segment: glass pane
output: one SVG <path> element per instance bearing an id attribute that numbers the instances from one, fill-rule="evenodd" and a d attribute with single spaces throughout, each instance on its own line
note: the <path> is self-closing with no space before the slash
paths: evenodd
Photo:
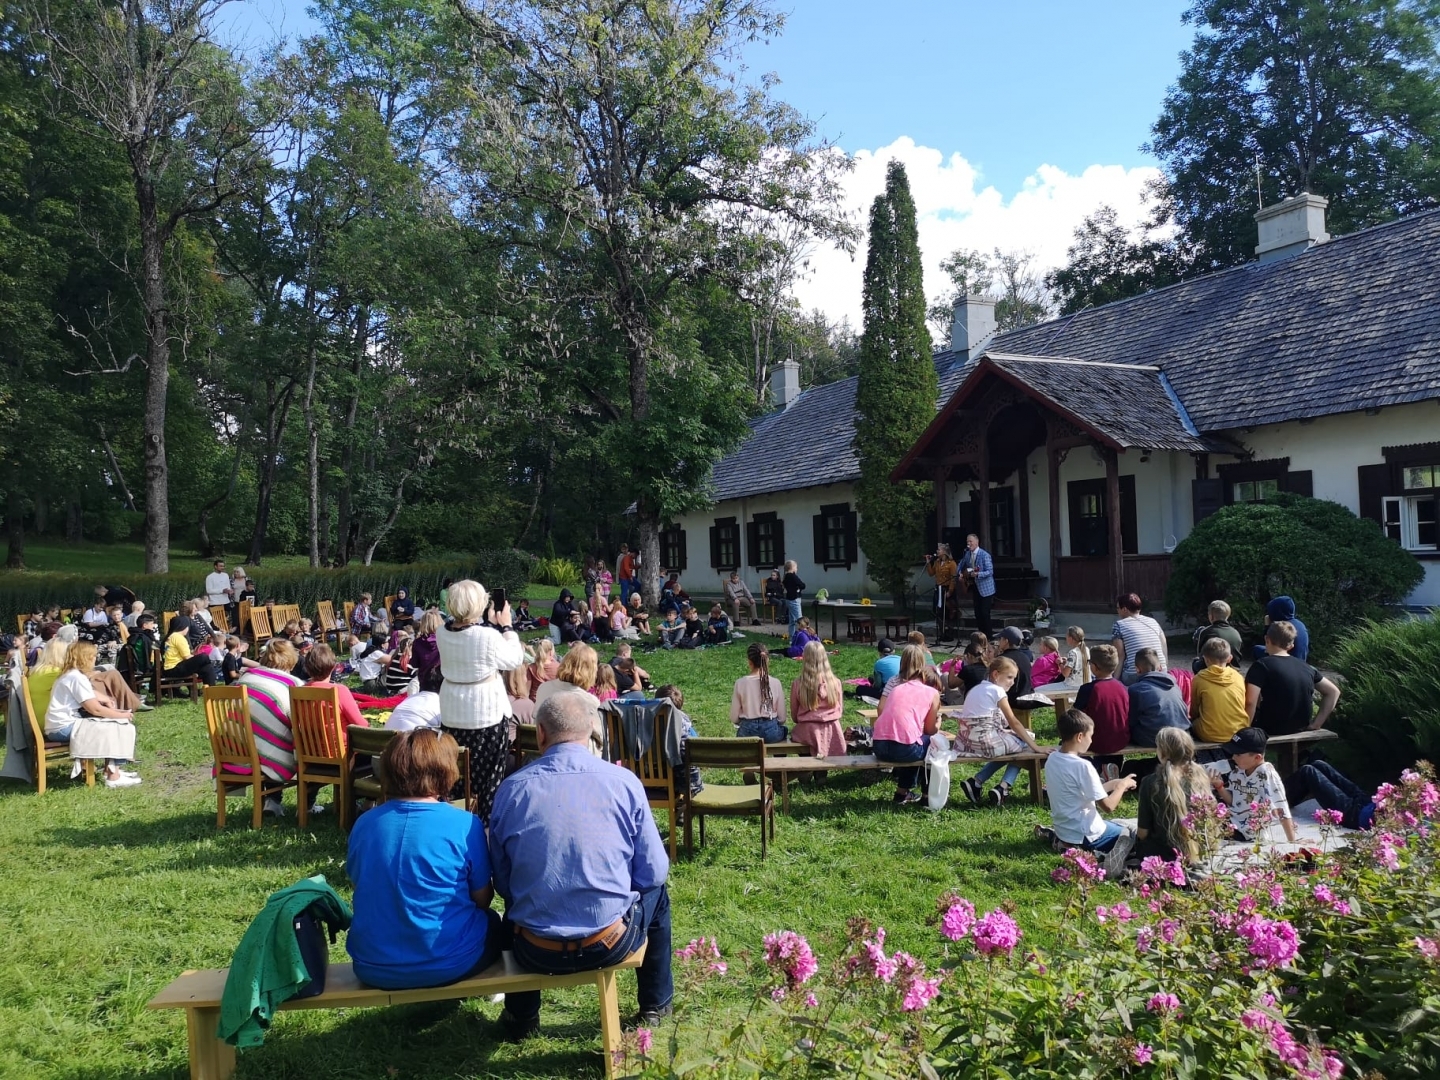
<path id="1" fill-rule="evenodd" d="M 1401 514 L 1401 500 L 1397 498 L 1384 498 L 1382 502 L 1382 527 L 1386 537 L 1398 543 L 1403 543 L 1403 538 Z"/>
<path id="2" fill-rule="evenodd" d="M 1435 548 L 1437 544 L 1437 498 L 1432 497 L 1411 500 L 1415 521 L 1415 531 L 1417 546 L 1423 548 Z"/>
<path id="3" fill-rule="evenodd" d="M 1234 484 L 1234 491 L 1233 498 L 1236 503 L 1254 501 L 1254 483 L 1247 481 L 1245 482 L 1238 482 Z"/>
<path id="4" fill-rule="evenodd" d="M 1257 483 L 1256 488 L 1256 499 L 1260 501 L 1268 499 L 1273 499 L 1278 493 L 1278 480 L 1265 480 Z"/>
<path id="5" fill-rule="evenodd" d="M 1435 480 L 1435 466 L 1409 466 L 1404 469 L 1404 489 L 1409 490 L 1424 489 L 1437 486 Z"/>

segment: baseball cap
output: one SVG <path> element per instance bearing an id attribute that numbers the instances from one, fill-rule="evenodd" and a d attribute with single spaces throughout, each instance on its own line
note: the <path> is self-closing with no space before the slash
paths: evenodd
<path id="1" fill-rule="evenodd" d="M 894 643 L 887 637 L 881 637 L 877 643 L 877 651 L 881 654 L 886 654 L 893 653 L 894 649 Z"/>
<path id="2" fill-rule="evenodd" d="M 1228 755 L 1251 753 L 1264 753 L 1267 747 L 1268 739 L 1266 732 L 1262 729 L 1255 727 L 1248 727 L 1236 732 L 1231 739 L 1223 748 Z"/>
<path id="3" fill-rule="evenodd" d="M 1023 633 L 1017 628 L 1012 626 L 1007 626 L 1001 630 L 998 636 L 998 640 L 1003 640 L 1017 646 L 1022 645 L 1024 641 Z"/>

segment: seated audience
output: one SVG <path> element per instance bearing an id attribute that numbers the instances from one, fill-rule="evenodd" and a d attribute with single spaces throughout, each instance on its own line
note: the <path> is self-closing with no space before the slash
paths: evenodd
<path id="1" fill-rule="evenodd" d="M 1017 627 L 1004 627 L 995 638 L 999 655 L 1011 660 L 1015 664 L 1017 671 L 1015 679 L 1009 690 L 1008 695 L 1012 708 L 1027 708 L 1020 700 L 1034 693 L 1031 672 L 1034 660 L 1032 651 L 1025 645 L 1023 632 Z"/>
<path id="2" fill-rule="evenodd" d="M 1205 642 L 1214 637 L 1223 637 L 1231 647 L 1232 664 L 1236 664 L 1243 651 L 1243 642 L 1239 630 L 1230 623 L 1231 606 L 1223 600 L 1216 600 L 1208 606 L 1208 623 L 1197 628 L 1194 634 L 1196 656 L 1192 664 L 1192 672 L 1198 673 L 1205 665 L 1201 651 Z"/>
<path id="3" fill-rule="evenodd" d="M 961 697 L 954 700 L 956 704 L 963 700 L 963 695 L 987 679 L 989 662 L 994 658 L 994 652 L 987 636 L 977 630 L 971 633 L 958 663 L 949 660 L 945 665 L 947 689 L 961 692 Z"/>
<path id="4" fill-rule="evenodd" d="M 436 633 L 444 625 L 444 621 L 438 609 L 428 609 L 420 616 L 415 629 L 415 638 L 411 653 L 411 663 L 417 672 L 439 667 L 440 661 Z"/>
<path id="5" fill-rule="evenodd" d="M 1192 683 L 1190 711 L 1193 735 L 1199 742 L 1228 743 L 1237 732 L 1250 726 L 1250 719 L 1245 706 L 1245 679 L 1236 668 L 1230 666 L 1230 647 L 1223 637 L 1212 637 L 1202 647 L 1202 656 L 1206 662 L 1206 668 L 1195 675 Z M 1200 754 L 1202 764 L 1224 756 L 1219 750 Z"/>
<path id="6" fill-rule="evenodd" d="M 1296 636 L 1292 652 L 1295 657 L 1303 661 L 1308 660 L 1309 640 L 1308 627 L 1296 617 L 1296 606 L 1293 598 L 1283 595 L 1274 598 L 1267 604 L 1265 620 L 1267 626 L 1278 621 L 1288 621 L 1294 628 Z M 1265 654 L 1264 645 L 1254 647 L 1254 658 L 1258 659 Z"/>
<path id="7" fill-rule="evenodd" d="M 259 666 L 245 655 L 249 647 L 249 641 L 231 634 L 225 638 L 226 651 L 221 663 L 221 671 L 224 683 L 229 686 L 235 684 L 246 667 Z"/>
<path id="8" fill-rule="evenodd" d="M 163 667 L 165 679 L 182 679 L 197 675 L 205 685 L 214 685 L 219 681 L 218 667 L 209 655 L 196 654 L 192 652 L 191 638 L 192 624 L 188 616 L 181 614 L 172 620 L 169 635 L 166 640 Z"/>
<path id="9" fill-rule="evenodd" d="M 333 650 L 325 643 L 317 643 L 311 647 L 304 659 L 304 670 L 308 680 L 305 685 L 309 687 L 329 688 L 333 686 L 337 693 L 343 725 L 368 726 L 348 686 L 333 682 L 332 677 L 338 664 Z"/>
<path id="10" fill-rule="evenodd" d="M 896 805 L 908 805 L 920 802 L 922 795 L 913 791 L 918 777 L 923 792 L 928 786 L 925 770 L 918 765 L 924 758 L 930 739 L 938 731 L 940 694 L 925 681 L 926 668 L 923 651 L 918 646 L 908 645 L 902 650 L 899 679 L 882 703 L 873 731 L 873 751 L 877 760 L 901 766 L 894 769 L 896 788 L 893 800 Z"/>
<path id="11" fill-rule="evenodd" d="M 1032 688 L 1051 683 L 1060 681 L 1060 665 L 1059 644 L 1055 637 L 1046 635 L 1039 638 L 1037 644 L 1040 655 L 1036 657 L 1031 670 Z"/>
<path id="12" fill-rule="evenodd" d="M 734 627 L 720 604 L 716 603 L 711 607 L 705 630 L 705 637 L 708 644 L 721 644 L 729 641 Z"/>
<path id="13" fill-rule="evenodd" d="M 439 693 L 443 680 L 439 667 L 427 669 L 418 676 L 419 692 L 408 697 L 392 710 L 384 725 L 388 730 L 405 731 L 425 727 L 439 731 L 441 726 L 441 706 Z M 513 672 L 504 672 L 507 683 Z M 523 672 L 523 667 L 514 670 Z M 526 699 L 526 706 L 532 704 Z"/>
<path id="14" fill-rule="evenodd" d="M 571 645 L 563 660 L 559 663 L 555 678 L 544 683 L 538 688 L 535 699 L 537 713 L 547 700 L 557 695 L 569 693 L 581 694 L 590 713 L 591 723 L 590 748 L 595 755 L 602 755 L 605 737 L 600 702 L 589 691 L 597 684 L 598 658 L 593 648 L 581 641 Z"/>
<path id="15" fill-rule="evenodd" d="M 734 627 L 743 625 L 743 613 L 747 607 L 750 613 L 752 625 L 760 625 L 756 601 L 737 569 L 732 571 L 722 584 L 724 603 L 730 606 Z"/>
<path id="16" fill-rule="evenodd" d="M 555 645 L 547 638 L 542 638 L 534 643 L 534 660 L 528 667 L 530 682 L 529 697 L 534 702 L 538 689 L 542 684 L 555 678 L 558 672 L 559 664 L 555 656 Z"/>
<path id="17" fill-rule="evenodd" d="M 1172 674 L 1156 670 L 1157 656 L 1149 647 L 1140 649 L 1136 656 L 1136 667 L 1139 677 L 1128 689 L 1129 743 L 1138 746 L 1157 746 L 1156 738 L 1161 729 L 1174 728 L 1189 731 L 1190 723 L 1187 706 Z"/>
<path id="18" fill-rule="evenodd" d="M 1075 691 L 1089 679 L 1088 667 L 1089 653 L 1085 645 L 1085 632 L 1081 626 L 1069 626 L 1065 636 L 1066 652 L 1062 655 L 1057 652 L 1057 677 L 1043 684 L 1032 670 L 1032 680 L 1035 684 L 1033 693 L 1048 694 Z"/>
<path id="19" fill-rule="evenodd" d="M 1264 759 L 1268 738 L 1263 730 L 1253 727 L 1238 730 L 1223 748 L 1230 758 L 1231 769 L 1226 775 L 1212 770 L 1211 782 L 1218 799 L 1231 808 L 1228 821 L 1232 829 L 1232 838 L 1247 841 L 1272 839 L 1269 826 L 1253 819 L 1257 804 L 1266 806 L 1279 821 L 1287 840 L 1293 843 L 1297 838 L 1284 785 L 1275 767 Z M 1212 658 L 1206 654 L 1207 664 Z"/>
<path id="20" fill-rule="evenodd" d="M 881 637 L 876 644 L 877 656 L 868 683 L 861 683 L 856 687 L 855 696 L 862 697 L 878 702 L 883 695 L 885 688 L 900 672 L 901 657 L 895 652 L 894 643 L 887 637 Z"/>
<path id="21" fill-rule="evenodd" d="M 396 593 L 396 598 L 390 607 L 391 622 L 396 629 L 408 629 L 413 627 L 415 619 L 415 606 L 406 587 L 398 587 Z"/>
<path id="22" fill-rule="evenodd" d="M 916 630 L 908 632 L 906 639 L 907 644 L 918 645 L 924 652 L 927 665 L 934 665 L 935 661 L 933 655 L 929 649 L 925 635 L 922 631 Z"/>
<path id="23" fill-rule="evenodd" d="M 638 669 L 632 657 L 622 657 L 612 661 L 617 692 L 618 696 L 644 697 L 646 692 L 637 673 Z"/>
<path id="24" fill-rule="evenodd" d="M 659 628 L 660 645 L 667 650 L 673 649 L 680 645 L 685 636 L 686 626 L 678 607 L 672 607 L 664 611 L 663 618 Z"/>
<path id="25" fill-rule="evenodd" d="M 730 719 L 739 737 L 758 737 L 769 743 L 784 742 L 786 738 L 784 689 L 779 680 L 769 673 L 769 649 L 755 641 L 747 649 L 748 674 L 736 680 L 732 693 Z"/>
<path id="26" fill-rule="evenodd" d="M 510 703 L 510 715 L 516 724 L 532 724 L 535 704 L 531 697 L 531 684 L 530 669 L 527 664 L 501 673 Z"/>
<path id="27" fill-rule="evenodd" d="M 82 613 L 81 622 L 83 626 L 93 628 L 103 628 L 110 622 L 106 607 L 103 588 L 99 588 L 91 606 Z"/>
<path id="28" fill-rule="evenodd" d="M 1265 628 L 1265 655 L 1254 661 L 1245 677 L 1246 709 L 1253 725 L 1262 729 L 1271 737 L 1322 728 L 1337 704 L 1340 694 L 1339 688 L 1315 668 L 1291 653 L 1297 634 L 1292 623 L 1279 619 Z M 1321 699 L 1318 711 L 1314 711 L 1314 697 L 1317 690 Z"/>
<path id="29" fill-rule="evenodd" d="M 1001 656 L 990 662 L 987 679 L 967 693 L 961 712 L 954 749 L 966 756 L 992 758 L 1027 752 L 1047 755 L 1050 749 L 1037 746 L 1032 734 L 1017 718 L 1008 700 L 1008 691 L 1017 673 L 1016 664 L 1007 656 Z M 973 805 L 979 806 L 984 799 L 983 784 L 1001 768 L 1002 762 L 990 761 L 973 777 L 962 782 L 962 791 Z M 1006 762 L 1003 780 L 991 790 L 989 798 L 996 806 L 1002 806 L 1009 797 L 1021 766 Z"/>
<path id="30" fill-rule="evenodd" d="M 1090 653 L 1090 667 L 1095 677 L 1092 682 L 1082 685 L 1076 694 L 1075 707 L 1090 719 L 1091 727 L 1087 738 L 1087 747 L 1093 745 L 1095 754 L 1113 755 L 1128 744 L 1130 735 L 1128 690 L 1115 676 L 1118 665 L 1118 657 L 1113 646 L 1095 646 Z"/>
<path id="31" fill-rule="evenodd" d="M 618 599 L 610 604 L 609 621 L 612 640 L 619 641 L 638 640 L 639 632 L 634 625 L 624 603 Z"/>
<path id="32" fill-rule="evenodd" d="M 1140 648 L 1149 647 L 1155 649 L 1159 663 L 1157 670 L 1168 670 L 1167 645 L 1163 630 L 1154 619 L 1141 613 L 1144 604 L 1136 593 L 1127 593 L 1116 599 L 1117 619 L 1112 627 L 1112 645 L 1117 651 L 1119 679 L 1127 686 L 1138 677 L 1134 665 L 1134 657 Z"/>
<path id="33" fill-rule="evenodd" d="M 290 690 L 302 683 L 293 672 L 299 657 L 294 645 L 283 638 L 272 638 L 261 650 L 258 666 L 245 668 L 237 683 L 248 690 L 250 718 L 263 773 L 268 779 L 285 782 L 294 780 L 296 768 L 291 720 Z M 285 812 L 278 798 L 272 796 L 265 800 L 264 811 L 279 816 Z"/>
<path id="34" fill-rule="evenodd" d="M 810 642 L 803 653 L 801 672 L 792 684 L 790 694 L 790 716 L 793 722 L 792 739 L 809 747 L 812 755 L 823 757 L 846 755 L 847 751 L 842 723 L 844 704 L 842 686 L 832 670 L 828 655 L 822 643 Z"/>
<path id="35" fill-rule="evenodd" d="M 517 602 L 513 627 L 518 632 L 525 632 L 536 629 L 539 625 L 537 620 L 530 613 L 528 599 L 522 597 Z M 445 607 L 442 603 L 442 613 Z"/>
<path id="36" fill-rule="evenodd" d="M 1323 809 L 1341 812 L 1341 824 L 1344 828 L 1370 830 L 1373 826 L 1376 807 L 1372 797 L 1327 761 L 1315 760 L 1302 766 L 1285 779 L 1286 797 L 1291 806 L 1297 805 L 1309 799 L 1315 799 Z"/>
<path id="37" fill-rule="evenodd" d="M 596 680 L 590 691 L 600 703 L 615 700 L 618 696 L 616 673 L 614 668 L 607 663 L 597 664 L 596 675 Z"/>
<path id="38" fill-rule="evenodd" d="M 346 867 L 354 886 L 354 918 L 345 942 L 357 977 L 367 985 L 388 991 L 443 985 L 483 972 L 499 959 L 504 944 L 500 918 L 489 908 L 494 894 L 484 825 L 479 818 L 444 801 L 459 777 L 457 742 L 449 735 L 404 730 L 389 741 L 381 758 L 387 780 L 388 800 L 359 816 L 349 836 Z"/>
<path id="39" fill-rule="evenodd" d="M 134 758 L 136 734 L 131 711 L 119 708 L 110 696 L 97 690 L 91 681 L 97 650 L 92 642 L 77 641 L 68 647 L 62 668 L 50 691 L 49 701 L 42 721 L 44 738 L 48 741 L 70 743 L 70 756 L 76 760 L 102 760 L 106 788 L 132 787 L 142 783 L 138 775 L 120 768 Z"/>
<path id="40" fill-rule="evenodd" d="M 571 623 L 571 614 L 577 610 L 575 605 L 573 592 L 567 588 L 563 588 L 552 607 L 550 622 L 551 626 L 562 629 Z"/>
<path id="41" fill-rule="evenodd" d="M 687 603 L 682 608 L 681 614 L 685 625 L 685 631 L 679 644 L 679 648 L 692 649 L 701 647 L 707 644 L 706 626 L 693 606 Z"/>
<path id="42" fill-rule="evenodd" d="M 1136 777 L 1129 775 L 1102 782 L 1093 764 L 1084 756 L 1090 748 L 1094 727 L 1093 720 L 1080 709 L 1069 709 L 1058 719 L 1057 726 L 1061 742 L 1058 750 L 1048 756 L 1045 766 L 1045 781 L 1052 817 L 1052 830 L 1036 829 L 1040 835 L 1058 840 L 1062 844 L 1104 854 L 1107 877 L 1117 878 L 1134 843 L 1134 834 L 1116 822 L 1104 820 L 1100 813 L 1114 813 L 1125 793 L 1136 787 Z M 1097 646 L 1092 652 L 1092 664 L 1101 648 Z"/>
<path id="43" fill-rule="evenodd" d="M 361 594 L 359 602 L 353 608 L 350 619 L 350 627 L 355 636 L 364 638 L 370 634 L 373 622 L 373 616 L 371 610 L 372 596 L 369 592 Z"/>
<path id="44" fill-rule="evenodd" d="M 396 650 L 392 652 L 384 670 L 383 681 L 384 694 L 391 697 L 407 693 L 416 672 L 411 660 L 414 641 L 413 636 L 407 632 L 401 632 Z"/>
<path id="45" fill-rule="evenodd" d="M 643 608 L 643 598 L 638 590 L 630 594 L 628 613 L 632 624 L 642 635 L 651 633 L 649 615 Z"/>
<path id="46" fill-rule="evenodd" d="M 583 611 L 577 609 L 570 612 L 567 623 L 560 627 L 561 640 L 562 644 L 584 643 L 588 644 L 597 640 L 595 636 L 585 624 Z"/>
<path id="47" fill-rule="evenodd" d="M 638 973 L 639 1024 L 652 1028 L 670 1011 L 672 998 L 670 901 L 665 886 L 669 863 L 643 787 L 635 774 L 595 758 L 585 751 L 590 735 L 590 713 L 580 695 L 562 694 L 546 702 L 536 713 L 541 758 L 502 781 L 490 819 L 489 841 L 495 888 L 506 902 L 506 921 L 513 926 L 513 955 L 520 967 L 537 972 L 570 973 L 613 965 L 646 943 L 646 954 Z M 540 992 L 509 993 L 502 1019 L 508 1038 L 519 1040 L 538 1031 Z M 576 837 L 586 838 L 578 856 Z"/>
<path id="48" fill-rule="evenodd" d="M 795 629 L 784 655 L 793 659 L 797 659 L 803 656 L 804 649 L 809 643 L 821 641 L 818 635 L 812 630 L 809 620 L 803 616 L 795 620 Z"/>
<path id="49" fill-rule="evenodd" d="M 629 642 L 622 641 L 617 644 L 615 653 L 609 662 L 620 671 L 623 667 L 620 661 L 631 658 L 633 674 L 641 687 L 648 689 L 652 683 L 648 672 L 634 663 L 632 654 L 633 650 Z M 625 694 L 623 687 L 620 692 Z"/>
<path id="50" fill-rule="evenodd" d="M 1157 767 L 1139 785 L 1136 857 L 1158 856 L 1168 861 L 1178 858 L 1187 863 L 1194 863 L 1201 853 L 1194 833 L 1188 824 L 1195 809 L 1191 802 L 1199 795 L 1210 796 L 1211 786 L 1207 772 L 1196 763 L 1194 743 L 1187 732 L 1178 727 L 1164 727 L 1156 735 Z"/>
<path id="51" fill-rule="evenodd" d="M 785 592 L 780 570 L 775 568 L 765 581 L 763 595 L 766 603 L 774 606 L 777 613 L 787 611 Z"/>
<path id="52" fill-rule="evenodd" d="M 381 683 L 391 657 L 388 645 L 388 636 L 377 631 L 367 641 L 363 641 L 352 649 L 351 660 L 364 688 L 380 691 L 384 689 Z"/>

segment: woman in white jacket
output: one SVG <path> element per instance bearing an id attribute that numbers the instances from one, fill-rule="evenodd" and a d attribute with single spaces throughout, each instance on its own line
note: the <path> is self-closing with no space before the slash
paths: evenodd
<path id="1" fill-rule="evenodd" d="M 444 682 L 440 691 L 441 729 L 454 737 L 460 746 L 468 748 L 472 795 L 476 800 L 476 813 L 487 821 L 495 792 L 504 777 L 509 749 L 509 698 L 500 673 L 520 667 L 525 661 L 523 645 L 511 626 L 512 617 L 508 603 L 490 616 L 495 627 L 480 625 L 489 605 L 489 596 L 481 584 L 464 579 L 450 586 L 448 598 L 453 621 L 435 633 Z"/>

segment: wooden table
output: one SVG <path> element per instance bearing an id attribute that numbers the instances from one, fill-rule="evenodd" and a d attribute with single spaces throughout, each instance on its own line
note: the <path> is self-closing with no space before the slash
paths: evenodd
<path id="1" fill-rule="evenodd" d="M 854 609 L 874 613 L 876 609 L 875 605 L 868 605 L 855 602 L 833 601 L 828 600 L 822 601 L 814 600 L 816 629 L 818 634 L 819 610 L 823 606 L 831 609 L 832 619 L 832 631 L 830 640 L 838 643 L 837 621 L 838 609 Z"/>

